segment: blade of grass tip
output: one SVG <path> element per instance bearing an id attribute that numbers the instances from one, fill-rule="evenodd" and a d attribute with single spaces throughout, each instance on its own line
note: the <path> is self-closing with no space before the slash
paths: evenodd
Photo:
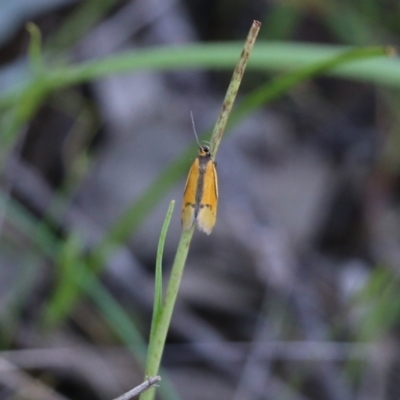
<path id="1" fill-rule="evenodd" d="M 156 328 L 152 338 L 152 345 L 149 349 L 146 370 L 146 376 L 154 376 L 158 374 L 159 369 L 168 331 L 181 281 L 191 241 L 195 227 L 194 223 L 191 229 L 182 231 L 171 273 L 168 283 L 165 299 Z M 211 140 L 211 147 L 215 153 L 217 150 L 221 139 L 239 87 L 242 77 L 261 25 L 259 21 L 254 21 L 247 37 L 242 53 L 236 66 L 223 103 Z M 142 393 L 139 400 L 150 400 L 154 399 L 155 391 Z"/>
<path id="2" fill-rule="evenodd" d="M 42 48 L 42 44 L 41 33 L 38 27 L 34 23 L 30 22 L 26 24 L 26 28 L 30 34 L 30 41 L 28 50 L 28 54 L 29 60 L 32 70 L 35 75 L 39 75 L 43 70 Z"/>
<path id="3" fill-rule="evenodd" d="M 175 201 L 171 201 L 163 224 L 158 245 L 157 254 L 155 276 L 155 291 L 153 313 L 151 325 L 150 338 L 150 347 L 151 345 L 153 336 L 162 307 L 163 294 L 162 291 L 162 261 L 165 242 L 166 236 L 172 215 L 174 209 Z"/>

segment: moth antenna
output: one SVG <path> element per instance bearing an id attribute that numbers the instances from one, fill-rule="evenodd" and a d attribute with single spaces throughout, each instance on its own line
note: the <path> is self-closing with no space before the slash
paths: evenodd
<path id="1" fill-rule="evenodd" d="M 199 147 L 200 149 L 201 147 L 197 134 L 195 127 L 195 124 L 193 114 L 191 110 L 190 112 L 191 120 L 194 134 L 196 138 L 197 143 Z"/>

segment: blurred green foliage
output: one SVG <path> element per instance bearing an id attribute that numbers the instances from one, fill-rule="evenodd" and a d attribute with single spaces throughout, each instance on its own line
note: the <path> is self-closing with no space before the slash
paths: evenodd
<path id="1" fill-rule="evenodd" d="M 265 84 L 244 96 L 231 119 L 232 125 L 258 108 L 275 100 L 300 83 L 320 75 L 326 75 L 378 84 L 391 89 L 392 104 L 398 104 L 398 91 L 400 87 L 400 63 L 398 58 L 385 57 L 385 48 L 350 48 L 343 45 L 372 46 L 398 40 L 399 26 L 396 16 L 400 11 L 400 5 L 394 2 L 394 12 L 385 12 L 384 5 L 372 0 L 365 0 L 348 3 L 329 1 L 320 4 L 314 10 L 310 2 L 299 2 L 297 6 L 278 2 L 265 17 L 260 39 L 253 53 L 247 70 L 265 72 Z M 140 361 L 144 358 L 146 341 L 133 321 L 135 317 L 126 312 L 107 291 L 99 277 L 103 267 L 116 245 L 125 243 L 159 201 L 167 195 L 170 188 L 186 171 L 193 149 L 191 148 L 170 164 L 140 197 L 125 210 L 97 246 L 88 253 L 81 247 L 81 239 L 73 232 L 63 235 L 57 235 L 46 218 L 38 218 L 2 187 L 0 194 L 2 212 L 0 225 L 8 224 L 23 240 L 2 231 L 1 252 L 24 252 L 24 257 L 5 309 L 0 314 L 1 333 L 0 346 L 4 349 L 9 348 L 23 308 L 36 279 L 40 264 L 50 262 L 55 265 L 55 278 L 54 291 L 42 309 L 38 323 L 45 329 L 53 329 L 72 317 L 74 308 L 81 296 L 89 297 L 104 320 L 114 331 L 118 340 L 132 350 Z M 30 24 L 31 43 L 26 61 L 26 67 L 17 84 L 9 86 L 0 96 L 0 170 L 2 170 L 22 132 L 49 97 L 64 89 L 114 74 L 129 73 L 143 69 L 157 71 L 196 68 L 232 70 L 241 49 L 242 43 L 195 44 L 174 48 L 158 48 L 129 51 L 102 59 L 77 64 L 66 62 L 66 55 L 70 47 L 98 22 L 115 3 L 114 1 L 88 1 L 80 7 L 46 43 L 42 45 L 38 28 Z M 355 300 L 368 307 L 355 340 L 371 340 L 398 325 L 400 308 L 399 281 L 388 264 L 377 264 L 366 288 Z M 292 42 L 294 31 L 309 12 L 318 14 L 320 22 L 340 45 L 316 45 Z M 393 160 L 398 163 L 398 132 L 394 132 L 389 140 L 396 144 L 396 150 L 390 149 Z M 266 40 L 286 40 L 273 43 Z M 78 173 L 78 180 L 84 176 Z"/>

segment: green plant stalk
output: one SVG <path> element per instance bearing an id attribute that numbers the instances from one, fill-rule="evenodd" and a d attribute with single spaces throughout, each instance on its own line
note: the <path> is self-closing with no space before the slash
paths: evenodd
<path id="1" fill-rule="evenodd" d="M 247 37 L 245 44 L 238 62 L 234 70 L 233 75 L 223 102 L 222 107 L 213 131 L 210 143 L 211 143 L 210 150 L 213 159 L 215 160 L 216 155 L 221 140 L 230 114 L 242 79 L 249 59 L 250 54 L 254 46 L 261 24 L 260 22 L 254 21 Z"/>
<path id="2" fill-rule="evenodd" d="M 151 342 L 149 345 L 149 351 L 146 370 L 146 376 L 158 375 L 153 372 L 156 371 L 158 373 L 164 348 L 168 330 L 180 285 L 181 280 L 195 226 L 186 231 L 183 231 L 179 242 L 174 262 L 172 268 L 162 309 L 155 326 Z M 149 395 L 148 393 L 144 396 L 150 396 Z"/>
<path id="3" fill-rule="evenodd" d="M 195 227 L 195 223 L 189 230 L 183 230 L 181 235 L 167 288 L 165 299 L 159 318 L 152 332 L 145 376 L 153 376 L 157 375 L 159 370 L 167 336 L 184 269 L 191 241 Z M 211 153 L 214 159 L 224 132 L 225 127 L 236 97 L 247 63 L 261 25 L 258 21 L 254 21 L 248 35 L 241 55 L 233 73 L 233 75 L 223 102 L 221 110 L 211 137 Z M 147 391 L 140 396 L 140 400 L 152 400 L 155 395 L 155 391 Z"/>

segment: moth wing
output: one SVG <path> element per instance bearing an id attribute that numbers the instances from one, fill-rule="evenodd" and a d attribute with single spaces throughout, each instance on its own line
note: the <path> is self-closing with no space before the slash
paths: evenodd
<path id="1" fill-rule="evenodd" d="M 191 167 L 188 176 L 184 192 L 181 215 L 181 221 L 183 229 L 185 230 L 189 229 L 193 225 L 195 218 L 196 197 L 197 185 L 199 177 L 199 161 L 197 157 Z"/>
<path id="2" fill-rule="evenodd" d="M 204 176 L 203 188 L 203 192 L 201 200 L 198 214 L 197 219 L 197 225 L 199 229 L 209 235 L 211 233 L 214 226 L 216 222 L 217 208 L 218 204 L 218 183 L 216 170 L 214 161 L 210 160 L 207 164 Z"/>

